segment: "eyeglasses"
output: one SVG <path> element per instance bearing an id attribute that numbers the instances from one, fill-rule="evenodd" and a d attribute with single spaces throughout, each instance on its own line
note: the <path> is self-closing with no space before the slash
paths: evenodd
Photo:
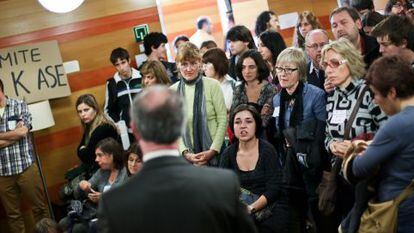
<path id="1" fill-rule="evenodd" d="M 308 48 L 312 48 L 313 50 L 317 50 L 319 48 L 323 49 L 321 48 L 326 45 L 327 44 L 329 44 L 324 42 L 322 43 L 318 43 L 320 44 L 316 43 L 309 45 L 307 45 Z"/>
<path id="2" fill-rule="evenodd" d="M 328 66 L 332 68 L 337 68 L 341 65 L 346 63 L 348 61 L 344 59 L 345 60 L 342 60 L 332 59 L 327 62 L 325 61 L 321 62 L 321 66 L 323 67 L 324 71 Z"/>
<path id="3" fill-rule="evenodd" d="M 281 73 L 283 72 L 288 75 L 292 74 L 295 71 L 299 69 L 297 68 L 288 68 L 278 67 L 276 66 L 275 68 L 277 73 Z"/>
<path id="4" fill-rule="evenodd" d="M 197 62 L 184 62 L 180 64 L 180 67 L 185 69 L 189 68 L 194 69 L 198 68 L 200 64 Z"/>

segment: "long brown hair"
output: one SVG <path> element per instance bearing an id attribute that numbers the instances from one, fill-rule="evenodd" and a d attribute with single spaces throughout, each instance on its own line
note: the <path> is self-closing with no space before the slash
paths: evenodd
<path id="1" fill-rule="evenodd" d="M 91 123 L 87 124 L 81 121 L 84 131 L 85 134 L 87 134 L 87 138 L 89 139 L 92 133 L 99 125 L 104 124 L 108 124 L 116 128 L 115 124 L 103 113 L 98 104 L 95 98 L 92 94 L 86 94 L 79 96 L 76 102 L 76 109 L 77 111 L 77 107 L 81 104 L 85 104 L 90 107 L 94 109 L 96 113 L 95 117 Z"/>
<path id="2" fill-rule="evenodd" d="M 322 26 L 317 17 L 310 11 L 303 11 L 303 12 L 299 14 L 297 22 L 295 28 L 293 41 L 293 45 L 294 47 L 298 47 L 304 49 L 305 47 L 304 42 L 305 44 L 305 39 L 301 34 L 299 28 L 300 26 L 302 21 L 305 20 L 312 26 L 312 30 L 316 29 L 320 29 L 323 27 Z"/>

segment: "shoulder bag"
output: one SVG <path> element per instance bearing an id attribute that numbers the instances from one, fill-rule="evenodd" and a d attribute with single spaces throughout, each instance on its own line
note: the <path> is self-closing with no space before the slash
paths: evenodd
<path id="1" fill-rule="evenodd" d="M 335 207 L 336 198 L 337 192 L 337 176 L 341 170 L 342 160 L 341 158 L 335 156 L 335 160 L 333 165 L 331 171 L 323 171 L 323 174 L 321 182 L 316 190 L 319 195 L 318 207 L 321 212 L 325 215 L 330 215 L 334 211 Z M 350 116 L 350 117 L 345 126 L 344 139 L 349 139 L 349 135 L 351 130 L 353 121 L 354 121 L 359 108 L 362 102 L 364 94 L 368 90 L 368 86 L 365 86 L 362 90 L 358 97 L 357 101 Z"/>
<path id="2" fill-rule="evenodd" d="M 364 212 L 361 218 L 361 221 L 358 233 L 370 233 L 374 232 L 379 233 L 393 233 L 397 232 L 398 212 L 399 207 L 400 203 L 410 196 L 414 190 L 414 178 L 409 185 L 395 198 L 389 201 L 383 202 L 376 202 L 373 200 L 369 200 L 367 209 Z"/>

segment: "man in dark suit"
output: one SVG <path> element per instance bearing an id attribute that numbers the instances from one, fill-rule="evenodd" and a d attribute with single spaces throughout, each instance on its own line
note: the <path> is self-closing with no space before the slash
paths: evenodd
<path id="1" fill-rule="evenodd" d="M 101 232 L 120 232 L 125 233 L 132 232 L 171 233 L 252 232 L 256 232 L 253 223 L 247 214 L 246 207 L 239 202 L 239 187 L 238 180 L 235 174 L 229 171 L 204 167 L 196 167 L 188 163 L 179 155 L 177 142 L 183 130 L 185 123 L 184 103 L 177 93 L 164 87 L 156 86 L 143 90 L 134 101 L 131 114 L 132 120 L 131 124 L 134 134 L 142 149 L 144 165 L 140 172 L 119 188 L 111 190 L 104 194 L 99 205 L 98 218 Z"/>
<path id="2" fill-rule="evenodd" d="M 311 61 L 307 65 L 307 71 L 306 69 L 308 83 L 318 87 L 324 90 L 324 86 L 325 74 L 323 70 L 320 65 L 321 57 L 321 51 L 323 46 L 329 43 L 329 39 L 328 35 L 326 31 L 321 29 L 317 29 L 310 31 L 307 35 L 305 39 L 306 52 Z"/>

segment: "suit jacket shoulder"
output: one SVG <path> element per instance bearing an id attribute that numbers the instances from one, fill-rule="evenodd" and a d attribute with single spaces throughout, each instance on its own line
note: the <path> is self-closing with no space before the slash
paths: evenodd
<path id="1" fill-rule="evenodd" d="M 254 228 L 238 198 L 239 192 L 239 187 L 236 175 L 231 172 L 218 169 L 194 167 L 181 158 L 173 157 L 161 157 L 146 162 L 140 172 L 123 186 L 104 194 L 100 204 L 99 217 L 100 225 L 105 227 L 111 232 L 134 232 L 139 229 L 145 232 L 178 232 L 182 233 L 189 232 L 244 232 L 246 228 L 254 232 Z"/>

